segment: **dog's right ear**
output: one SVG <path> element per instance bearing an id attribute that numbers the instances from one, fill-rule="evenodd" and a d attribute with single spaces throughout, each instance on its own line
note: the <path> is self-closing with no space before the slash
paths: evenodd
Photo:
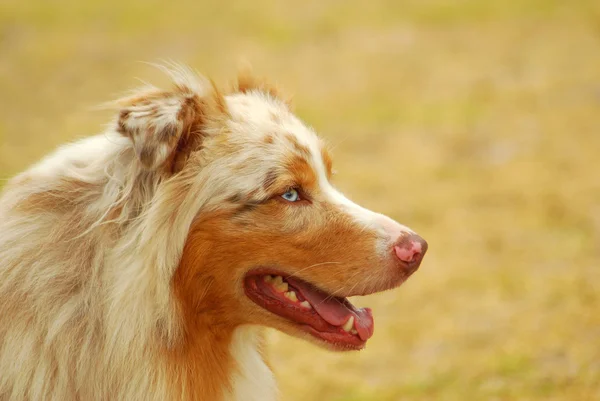
<path id="1" fill-rule="evenodd" d="M 189 152 L 200 147 L 202 139 L 208 125 L 222 118 L 227 112 L 224 99 L 211 81 L 202 86 L 196 82 L 190 83 L 189 79 L 184 82 L 175 80 L 175 88 L 171 91 L 163 91 L 152 88 L 124 99 L 119 100 L 120 110 L 116 128 L 119 133 L 131 139 L 135 153 L 141 164 L 147 170 L 165 170 L 175 172 L 181 168 Z"/>

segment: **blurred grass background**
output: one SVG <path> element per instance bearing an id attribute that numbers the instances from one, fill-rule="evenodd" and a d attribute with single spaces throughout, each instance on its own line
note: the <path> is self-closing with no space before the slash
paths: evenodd
<path id="1" fill-rule="evenodd" d="M 62 142 L 100 131 L 110 115 L 90 109 L 139 83 L 133 77 L 154 78 L 157 73 L 137 61 L 169 59 L 185 62 L 223 83 L 232 77 L 241 58 L 250 61 L 258 73 L 271 77 L 295 95 L 296 112 L 333 144 L 338 173 L 336 184 L 353 199 L 413 227 L 430 242 L 430 251 L 420 271 L 400 289 L 354 301 L 374 308 L 376 331 L 365 352 L 344 354 L 331 353 L 276 333 L 270 333 L 272 359 L 285 401 L 315 400 L 352 401 L 393 400 L 600 400 L 600 3 L 596 1 L 512 0 L 347 0 L 290 2 L 257 0 L 251 2 L 124 0 L 3 0 L 0 4 L 0 175 L 4 178 L 18 172 Z"/>

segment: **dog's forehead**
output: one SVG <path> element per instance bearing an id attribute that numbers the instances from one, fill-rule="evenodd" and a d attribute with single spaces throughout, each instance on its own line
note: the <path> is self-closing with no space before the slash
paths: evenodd
<path id="1" fill-rule="evenodd" d="M 261 152 L 266 150 L 277 153 L 291 153 L 301 157 L 318 169 L 323 153 L 323 143 L 313 130 L 308 127 L 287 108 L 281 101 L 261 92 L 249 92 L 227 96 L 226 101 L 231 119 L 233 135 L 238 136 L 237 140 L 243 141 L 249 145 L 259 145 Z"/>
<path id="2" fill-rule="evenodd" d="M 229 165 L 236 169 L 236 175 L 227 178 L 237 182 L 230 187 L 240 194 L 252 193 L 258 188 L 267 192 L 273 188 L 273 183 L 289 179 L 313 189 L 327 184 L 331 169 L 331 164 L 323 143 L 316 133 L 291 112 L 287 105 L 267 94 L 258 92 L 236 93 L 225 97 L 229 116 L 227 142 L 234 145 L 229 149 L 237 149 L 227 158 Z"/>
<path id="3" fill-rule="evenodd" d="M 261 137 L 269 133 L 276 134 L 289 133 L 298 137 L 297 139 L 308 145 L 311 141 L 318 146 L 319 140 L 315 133 L 303 124 L 289 109 L 282 101 L 262 92 L 256 91 L 239 93 L 225 97 L 229 113 L 233 121 L 244 125 L 250 129 L 246 134 Z"/>

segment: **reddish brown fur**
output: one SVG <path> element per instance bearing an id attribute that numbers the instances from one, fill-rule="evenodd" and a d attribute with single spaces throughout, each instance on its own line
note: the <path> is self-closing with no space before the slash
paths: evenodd
<path id="1" fill-rule="evenodd" d="M 287 133 L 286 135 L 285 133 L 285 138 L 290 142 L 294 150 L 301 156 L 305 158 L 309 158 L 311 154 L 310 155 L 310 151 L 308 147 L 300 143 L 297 138 L 293 135 L 289 133 Z"/>
<path id="2" fill-rule="evenodd" d="M 232 87 L 232 92 L 246 93 L 250 91 L 255 91 L 267 93 L 274 98 L 278 99 L 285 103 L 289 107 L 291 107 L 291 99 L 285 97 L 281 89 L 271 83 L 266 79 L 255 76 L 250 69 L 246 68 L 247 69 L 241 69 L 238 74 L 237 80 Z M 276 115 L 272 114 L 273 119 L 277 122 L 278 118 Z"/>
<path id="3" fill-rule="evenodd" d="M 101 193 L 102 189 L 101 185 L 95 185 L 78 180 L 64 177 L 56 184 L 50 188 L 37 191 L 31 193 L 24 199 L 16 205 L 16 209 L 24 213 L 42 213 L 49 210 L 60 214 L 67 213 L 88 202 L 96 197 Z"/>
<path id="4" fill-rule="evenodd" d="M 321 147 L 321 155 L 327 174 L 330 180 L 333 173 L 332 169 L 333 167 L 332 159 L 328 151 L 325 147 Z"/>

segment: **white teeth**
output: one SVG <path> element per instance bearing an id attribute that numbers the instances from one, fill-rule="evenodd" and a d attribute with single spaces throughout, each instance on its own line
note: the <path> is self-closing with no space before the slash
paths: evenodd
<path id="1" fill-rule="evenodd" d="M 301 306 L 307 309 L 312 309 L 312 307 L 309 302 L 305 300 L 300 303 Z"/>
<path id="2" fill-rule="evenodd" d="M 286 292 L 288 289 L 288 283 L 284 282 L 280 284 L 274 284 L 274 288 L 279 292 Z"/>
<path id="3" fill-rule="evenodd" d="M 294 302 L 297 302 L 298 300 L 298 299 L 295 292 L 294 291 L 284 292 L 284 296 Z"/>
<path id="4" fill-rule="evenodd" d="M 273 277 L 270 275 L 265 275 L 263 279 L 265 282 L 270 283 L 273 281 Z"/>
<path id="5" fill-rule="evenodd" d="M 275 276 L 271 284 L 272 284 L 275 289 L 279 292 L 284 292 L 288 290 L 288 283 L 284 281 L 283 280 L 281 276 Z"/>
<path id="6" fill-rule="evenodd" d="M 354 316 L 351 316 L 342 327 L 344 331 L 349 332 L 350 332 L 351 329 L 353 329 L 354 321 Z"/>
<path id="7" fill-rule="evenodd" d="M 358 334 L 357 330 L 353 329 L 350 331 L 351 334 L 356 335 Z"/>

